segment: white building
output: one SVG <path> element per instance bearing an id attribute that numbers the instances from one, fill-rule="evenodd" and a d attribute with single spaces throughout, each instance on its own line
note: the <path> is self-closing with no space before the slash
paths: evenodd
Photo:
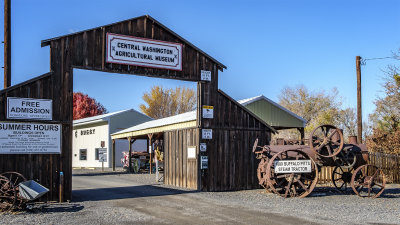
<path id="1" fill-rule="evenodd" d="M 122 151 L 127 151 L 128 147 L 128 143 L 127 140 L 116 140 L 115 147 L 115 158 L 112 159 L 113 154 L 112 149 L 112 143 L 110 134 L 114 133 L 138 124 L 151 120 L 151 118 L 135 110 L 131 109 L 96 116 L 73 121 L 73 146 L 72 167 L 101 167 L 102 164 L 99 160 L 99 149 L 104 149 L 107 153 L 107 160 L 104 164 L 104 167 L 112 167 L 112 162 L 114 159 L 116 167 L 122 166 L 120 162 L 122 155 Z M 133 148 L 137 151 L 146 151 L 146 141 L 140 142 L 138 141 L 133 144 Z"/>

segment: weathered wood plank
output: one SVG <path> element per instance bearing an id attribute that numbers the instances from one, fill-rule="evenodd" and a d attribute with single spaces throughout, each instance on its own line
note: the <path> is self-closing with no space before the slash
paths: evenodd
<path id="1" fill-rule="evenodd" d="M 187 170 L 188 158 L 187 151 L 188 145 L 189 147 L 188 143 L 190 136 L 190 134 L 187 129 L 186 129 L 182 131 L 182 139 L 183 137 L 182 144 L 183 145 L 182 150 L 182 186 L 186 188 L 187 188 L 187 181 L 188 177 Z"/>

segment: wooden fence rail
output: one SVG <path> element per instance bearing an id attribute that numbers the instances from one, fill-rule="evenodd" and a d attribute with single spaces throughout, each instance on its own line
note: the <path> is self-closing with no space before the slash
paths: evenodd
<path id="1" fill-rule="evenodd" d="M 400 155 L 389 154 L 381 153 L 374 153 L 370 152 L 369 155 L 369 163 L 377 166 L 377 167 L 382 169 L 386 177 L 387 183 L 400 183 Z"/>
<path id="2" fill-rule="evenodd" d="M 386 183 L 400 183 L 400 155 L 389 154 L 381 153 L 369 152 L 369 156 L 368 163 L 376 166 L 382 169 L 386 177 Z M 335 167 L 322 167 L 319 173 L 318 183 L 322 185 L 327 185 L 332 186 L 332 174 Z"/>

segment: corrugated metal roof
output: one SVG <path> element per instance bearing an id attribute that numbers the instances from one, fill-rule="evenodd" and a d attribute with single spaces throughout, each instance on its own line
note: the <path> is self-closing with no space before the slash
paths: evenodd
<path id="1" fill-rule="evenodd" d="M 240 104 L 245 105 L 249 104 L 255 101 L 256 101 L 262 97 L 264 95 L 261 95 L 253 97 L 250 98 L 239 100 L 238 101 Z"/>
<path id="2" fill-rule="evenodd" d="M 274 133 L 277 133 L 277 130 L 271 126 L 265 121 L 263 120 L 258 116 L 251 111 L 242 104 L 237 101 L 224 92 L 220 89 L 218 89 L 218 92 L 227 98 L 233 103 L 237 105 L 252 116 L 254 117 L 267 127 Z"/>
<path id="3" fill-rule="evenodd" d="M 219 65 L 220 69 L 227 69 L 227 67 L 206 53 L 185 39 L 165 26 L 155 19 L 148 15 L 143 15 L 145 16 L 141 16 L 125 20 L 110 24 L 94 28 L 81 31 L 57 37 L 44 40 L 41 41 L 41 46 L 43 47 L 49 45 L 51 41 L 55 40 L 69 36 L 72 36 L 81 33 L 97 29 L 104 27 L 110 26 L 129 21 L 145 17 L 151 20 L 155 23 L 175 36 L 183 42 L 188 45 L 192 47 L 209 58 L 214 62 Z"/>
<path id="4" fill-rule="evenodd" d="M 168 131 L 176 130 L 180 130 L 190 128 L 195 128 L 197 124 L 197 120 L 192 120 L 190 121 L 177 123 L 158 127 L 152 127 L 145 129 L 134 131 L 127 132 L 118 134 L 114 134 L 112 135 L 112 139 L 121 139 L 129 137 L 137 137 L 144 136 L 148 134 L 161 133 Z"/>
<path id="5" fill-rule="evenodd" d="M 103 121 L 111 117 L 118 115 L 122 113 L 129 112 L 127 111 L 136 112 L 141 114 L 143 114 L 133 109 L 126 109 L 128 110 L 123 110 L 115 112 L 99 115 L 91 117 L 83 118 L 84 119 L 75 120 L 73 121 L 73 125 L 86 124 L 94 123 L 96 122 Z"/>
<path id="6" fill-rule="evenodd" d="M 260 100 L 264 100 L 283 110 L 296 118 L 302 121 L 304 122 L 302 123 L 306 123 L 306 120 L 303 118 L 294 113 L 277 103 L 262 95 L 261 95 L 250 98 L 244 99 L 238 101 L 239 103 L 245 106 L 249 104 Z"/>
<path id="7" fill-rule="evenodd" d="M 132 132 L 152 128 L 165 126 L 175 124 L 187 122 L 191 121 L 195 121 L 197 117 L 197 111 L 195 110 L 193 111 L 188 112 L 181 114 L 180 114 L 173 116 L 159 119 L 150 121 L 131 127 L 112 134 L 110 135 L 116 135 L 124 133 Z"/>
<path id="8" fill-rule="evenodd" d="M 196 110 L 189 112 L 169 117 L 163 118 L 142 123 L 126 129 L 111 134 L 112 138 L 122 138 L 130 136 L 141 135 L 149 133 L 160 132 L 175 129 L 181 129 L 195 126 L 197 118 L 197 111 Z M 250 110 L 246 108 L 242 105 L 238 103 L 221 90 L 217 90 L 222 94 L 239 106 L 241 107 L 247 112 L 253 116 L 268 127 L 272 132 L 276 133 L 277 131 L 257 116 L 253 114 Z"/>

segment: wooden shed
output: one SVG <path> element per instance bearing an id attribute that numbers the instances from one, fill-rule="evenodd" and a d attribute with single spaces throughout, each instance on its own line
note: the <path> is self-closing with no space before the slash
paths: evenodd
<path id="1" fill-rule="evenodd" d="M 111 138 L 114 140 L 128 139 L 132 140 L 141 139 L 150 139 L 150 143 L 154 142 L 155 139 L 162 140 L 164 157 L 164 179 L 166 184 L 193 189 L 197 189 L 198 167 L 197 157 L 193 158 L 188 157 L 187 152 L 187 147 L 195 147 L 199 145 L 197 124 L 196 111 L 192 111 L 185 113 L 160 119 L 150 121 L 130 127 L 121 131 L 111 134 Z M 195 155 L 199 155 L 197 151 Z M 175 140 L 176 137 L 180 140 Z"/>
<path id="2" fill-rule="evenodd" d="M 197 97 L 198 101 L 196 126 L 200 135 L 195 139 L 207 147 L 206 151 L 198 154 L 208 157 L 208 168 L 199 172 L 198 185 L 201 190 L 213 191 L 242 189 L 257 186 L 256 177 L 256 164 L 250 150 L 254 140 L 258 137 L 262 140 L 269 140 L 272 128 L 263 121 L 222 92 L 218 90 L 218 73 L 227 67 L 204 52 L 150 16 L 146 15 L 42 41 L 42 47 L 50 46 L 50 73 L 35 78 L 20 84 L 8 88 L 0 92 L 0 121 L 13 121 L 6 116 L 7 104 L 6 97 L 40 98 L 52 100 L 52 120 L 42 122 L 48 124 L 56 124 L 62 127 L 60 136 L 61 142 L 59 154 L 0 154 L 0 172 L 7 171 L 14 171 L 21 172 L 30 179 L 35 179 L 51 190 L 42 200 L 45 201 L 72 200 L 72 158 L 73 76 L 74 68 L 97 71 L 190 81 L 197 82 Z M 209 108 L 213 106 L 213 117 L 203 117 L 203 107 Z M 172 140 L 179 141 L 180 130 L 170 132 Z M 60 179 L 62 173 L 65 179 Z M 251 167 L 246 168 L 248 162 Z M 205 138 L 202 134 L 207 134 Z"/>
<path id="3" fill-rule="evenodd" d="M 256 177 L 256 168 L 257 162 L 251 150 L 252 144 L 256 137 L 270 138 L 268 130 L 273 130 L 269 125 L 259 119 L 247 109 L 224 93 L 223 91 L 219 90 L 218 95 L 221 108 L 226 110 L 226 114 L 217 115 L 219 123 L 220 129 L 212 129 L 212 139 L 217 140 L 214 146 L 208 144 L 208 139 L 203 139 L 201 129 L 197 126 L 198 120 L 196 111 L 192 111 L 174 116 L 146 122 L 112 134 L 112 140 L 124 138 L 137 139 L 141 138 L 154 137 L 158 139 L 162 139 L 164 154 L 164 180 L 165 184 L 187 188 L 211 191 L 238 190 L 253 188 L 258 186 L 258 181 Z M 202 169 L 201 161 L 201 156 L 208 156 L 208 169 Z M 267 131 L 258 130 L 258 127 L 245 127 L 250 126 L 265 126 Z M 202 142 L 207 148 L 203 153 L 200 149 Z M 195 148 L 195 154 L 191 153 L 189 152 Z M 221 130 L 225 125 L 227 128 Z"/>

